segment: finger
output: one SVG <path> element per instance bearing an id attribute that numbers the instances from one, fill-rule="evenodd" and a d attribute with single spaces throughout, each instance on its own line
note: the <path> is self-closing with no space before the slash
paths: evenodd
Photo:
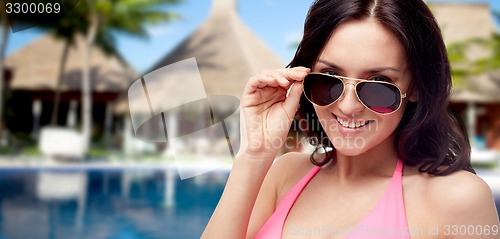
<path id="1" fill-rule="evenodd" d="M 301 66 L 297 66 L 299 67 L 294 67 L 291 69 L 296 69 L 301 71 L 305 71 L 309 73 L 311 71 L 310 68 L 305 67 Z"/>
<path id="2" fill-rule="evenodd" d="M 257 76 L 252 77 L 247 84 L 244 91 L 245 94 L 250 94 L 255 92 L 259 88 L 263 88 L 267 86 L 275 87 L 280 86 L 286 89 L 290 87 L 291 83 L 295 81 L 302 81 L 306 75 L 310 72 L 310 68 L 300 67 L 290 68 L 278 69 L 274 71 L 265 71 L 261 74 Z"/>
<path id="3" fill-rule="evenodd" d="M 275 87 L 283 87 L 286 91 L 290 86 L 290 81 L 285 77 L 283 75 L 276 71 L 265 71 L 261 74 L 250 78 L 245 88 L 244 92 L 245 94 L 249 94 L 254 93 L 257 89 L 261 89 L 268 86 Z"/>
<path id="4" fill-rule="evenodd" d="M 258 88 L 263 88 L 267 86 L 275 87 L 279 87 L 281 83 L 282 84 L 285 84 L 286 79 L 280 81 L 280 77 L 277 77 L 272 75 L 271 76 L 269 72 L 267 74 L 263 74 L 250 78 L 249 81 L 245 87 L 244 93 L 247 94 L 251 94 L 255 92 Z"/>
<path id="5" fill-rule="evenodd" d="M 287 68 L 285 69 L 277 69 L 276 71 L 280 73 L 283 76 L 290 81 L 302 81 L 306 75 L 311 71 L 307 69 L 307 70 L 300 68 Z"/>
<path id="6" fill-rule="evenodd" d="M 298 107 L 303 90 L 303 88 L 302 84 L 295 82 L 292 86 L 289 92 L 288 96 L 283 105 L 284 108 L 287 113 L 288 116 L 292 119 L 296 112 Z"/>
<path id="7" fill-rule="evenodd" d="M 289 80 L 280 73 L 277 71 L 271 71 L 267 73 L 269 74 L 268 75 L 273 77 L 277 79 L 278 79 L 277 83 L 287 91 L 291 84 Z"/>

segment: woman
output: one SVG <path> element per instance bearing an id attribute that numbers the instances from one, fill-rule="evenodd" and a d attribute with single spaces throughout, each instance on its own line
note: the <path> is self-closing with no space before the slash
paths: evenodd
<path id="1" fill-rule="evenodd" d="M 491 191 L 485 182 L 475 175 L 470 165 L 470 148 L 466 138 L 446 111 L 451 85 L 451 75 L 445 47 L 437 23 L 425 3 L 419 0 L 366 0 L 362 1 L 318 0 L 311 6 L 305 24 L 303 38 L 289 68 L 266 72 L 250 78 L 241 100 L 248 144 L 239 153 L 220 201 L 204 233 L 202 238 L 486 238 L 499 238 L 499 221 Z M 316 142 L 317 149 L 313 155 L 298 153 L 285 154 L 273 163 L 274 158 L 282 145 L 298 108 L 301 129 Z"/>

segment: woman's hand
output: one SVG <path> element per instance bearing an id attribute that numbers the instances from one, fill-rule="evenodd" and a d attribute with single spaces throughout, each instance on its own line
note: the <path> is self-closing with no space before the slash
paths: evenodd
<path id="1" fill-rule="evenodd" d="M 223 193 L 217 206 L 201 238 L 205 239 L 220 238 L 246 238 L 250 217 L 259 191 L 266 175 L 278 151 L 283 145 L 299 103 L 302 90 L 302 81 L 310 69 L 302 67 L 280 69 L 273 71 L 266 71 L 259 75 L 250 78 L 244 90 L 241 100 L 241 107 L 246 133 L 242 132 L 242 136 L 246 136 L 247 144 L 242 143 L 242 147 L 234 163 Z M 261 161 L 253 159 L 262 159 Z"/>
<path id="2" fill-rule="evenodd" d="M 297 67 L 293 68 L 279 69 L 272 71 L 266 71 L 260 74 L 250 78 L 245 88 L 241 101 L 241 105 L 245 124 L 247 144 L 243 152 L 248 155 L 257 157 L 266 155 L 274 158 L 284 143 L 297 109 L 302 91 L 302 81 L 306 75 L 310 72 L 310 69 L 303 67 Z"/>

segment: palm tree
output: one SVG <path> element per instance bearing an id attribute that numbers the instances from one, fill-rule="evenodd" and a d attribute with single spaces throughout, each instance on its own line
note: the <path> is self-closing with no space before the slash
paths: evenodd
<path id="1" fill-rule="evenodd" d="M 56 38 L 64 42 L 62 54 L 60 59 L 58 73 L 57 77 L 58 79 L 55 92 L 54 101 L 54 107 L 52 111 L 51 122 L 52 125 L 56 125 L 57 121 L 60 99 L 64 75 L 69 49 L 74 46 L 76 37 L 84 33 L 88 27 L 88 20 L 82 11 L 75 11 L 72 9 L 76 6 L 67 5 L 63 5 L 64 9 L 56 16 L 45 21 L 36 22 L 40 27 L 49 31 Z M 100 35 L 99 35 L 95 45 L 107 55 L 118 55 L 118 54 L 112 45 L 112 42 L 108 42 L 106 38 Z"/>
<path id="2" fill-rule="evenodd" d="M 75 43 L 76 35 L 83 33 L 88 26 L 87 18 L 81 12 L 73 11 L 75 6 L 67 5 L 63 5 L 63 10 L 55 17 L 53 17 L 45 21 L 42 20 L 36 24 L 45 29 L 46 29 L 53 34 L 55 38 L 59 39 L 64 42 L 63 51 L 60 59 L 57 79 L 58 77 L 54 99 L 54 106 L 52 111 L 51 122 L 52 126 L 56 124 L 57 120 L 63 77 L 66 66 L 67 58 L 70 49 Z"/>
<path id="3" fill-rule="evenodd" d="M 454 83 L 459 86 L 463 85 L 465 83 L 465 79 L 473 75 L 478 75 L 500 69 L 500 33 L 497 32 L 487 39 L 476 38 L 454 43 L 447 47 L 448 55 L 451 64 Z M 473 45 L 479 46 L 486 50 L 490 55 L 473 61 L 467 58 L 466 51 Z M 500 22 L 500 12 L 497 11 L 492 14 Z"/>
<path id="4" fill-rule="evenodd" d="M 454 85 L 459 87 L 464 85 L 466 81 L 466 78 L 472 75 L 472 68 L 473 63 L 470 61 L 466 55 L 467 51 L 471 45 L 476 44 L 481 40 L 478 39 L 470 39 L 465 41 L 455 42 L 447 46 L 447 52 L 451 67 L 453 83 Z"/>
<path id="5" fill-rule="evenodd" d="M 4 94 L 4 71 L 5 69 L 4 64 L 4 60 L 7 43 L 8 40 L 9 30 L 10 25 L 8 21 L 8 17 L 5 9 L 5 5 L 4 4 L 0 4 L 0 23 L 2 26 L 0 44 L 0 141 L 3 137 L 3 129 L 4 127 L 3 122 L 3 118 Z"/>
<path id="6" fill-rule="evenodd" d="M 489 39 L 481 41 L 480 42 L 481 45 L 491 51 L 491 55 L 488 57 L 481 59 L 478 60 L 473 63 L 473 66 L 472 73 L 477 74 L 494 70 L 500 69 L 500 34 L 496 33 Z"/>
<path id="7" fill-rule="evenodd" d="M 116 52 L 114 46 L 115 39 L 113 33 L 120 32 L 139 37 L 147 37 L 146 24 L 155 24 L 176 19 L 179 15 L 161 9 L 164 5 L 178 3 L 183 0 L 86 0 L 81 2 L 74 10 L 79 15 L 84 15 L 86 24 L 83 33 L 85 37 L 83 60 L 84 64 L 82 84 L 82 121 L 83 123 L 82 132 L 85 142 L 89 143 L 92 124 L 92 94 L 90 82 L 90 49 L 95 45 L 99 45 L 109 52 Z"/>

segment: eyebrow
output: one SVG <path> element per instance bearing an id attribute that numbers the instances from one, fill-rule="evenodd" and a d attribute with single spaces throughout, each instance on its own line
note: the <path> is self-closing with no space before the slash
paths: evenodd
<path id="1" fill-rule="evenodd" d="M 376 68 L 375 68 L 367 70 L 367 72 L 372 73 L 376 73 L 384 71 L 392 71 L 399 72 L 401 71 L 393 67 L 378 67 Z M 321 59 L 317 61 L 321 63 L 322 63 L 332 68 L 336 69 L 340 71 L 342 71 L 344 70 L 340 67 L 332 63 L 322 59 Z"/>

